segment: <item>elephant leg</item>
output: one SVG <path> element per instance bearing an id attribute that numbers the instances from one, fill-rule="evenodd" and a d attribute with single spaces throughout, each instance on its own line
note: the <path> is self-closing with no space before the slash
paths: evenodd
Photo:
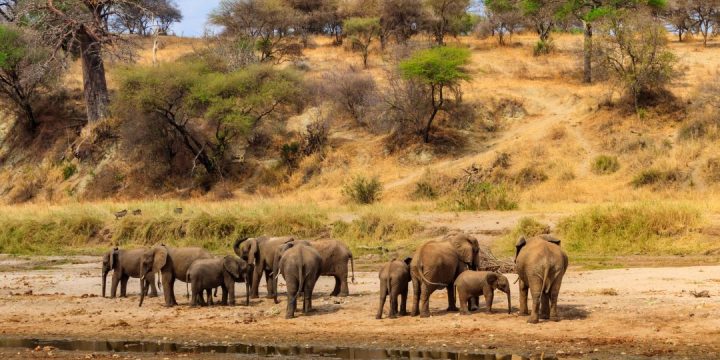
<path id="1" fill-rule="evenodd" d="M 119 271 L 114 271 L 112 277 L 111 285 L 110 298 L 114 298 L 116 297 L 117 287 L 120 280 Z"/>
<path id="2" fill-rule="evenodd" d="M 459 301 L 460 307 L 460 313 L 464 315 L 469 315 L 470 311 L 472 296 L 470 296 L 463 290 L 458 290 L 458 296 L 457 300 Z"/>
<path id="3" fill-rule="evenodd" d="M 456 305 L 455 292 L 455 290 L 454 283 L 452 283 L 447 286 L 448 296 L 448 306 L 447 311 L 452 312 L 454 312 L 459 310 Z"/>
<path id="4" fill-rule="evenodd" d="M 412 316 L 418 316 L 420 312 L 420 306 L 419 306 L 421 294 L 421 290 L 422 286 L 420 281 L 414 277 L 412 278 L 413 288 L 413 305 Z"/>
<path id="5" fill-rule="evenodd" d="M 232 306 L 236 305 L 235 284 L 234 282 L 230 282 L 224 285 L 226 286 L 223 289 L 223 301 L 227 304 Z M 225 295 L 227 292 L 227 296 Z"/>
<path id="6" fill-rule="evenodd" d="M 296 310 L 297 296 L 298 290 L 298 284 L 293 281 L 286 281 L 287 293 L 288 301 L 286 313 L 286 319 L 293 318 Z"/>
<path id="7" fill-rule="evenodd" d="M 557 302 L 561 285 L 561 278 L 556 278 L 556 279 L 551 288 L 550 295 L 550 304 L 549 319 L 552 321 L 559 321 L 560 319 L 558 313 L 557 306 Z"/>
<path id="8" fill-rule="evenodd" d="M 530 286 L 530 293 L 532 297 L 532 307 L 530 315 L 530 320 L 529 318 L 528 323 L 539 323 L 539 314 L 541 302 L 541 296 L 542 296 L 541 292 L 542 284 L 534 284 L 537 286 Z"/>
<path id="9" fill-rule="evenodd" d="M 120 297 L 124 298 L 127 297 L 127 284 L 129 280 L 129 276 L 125 275 L 123 275 L 120 280 Z"/>
<path id="10" fill-rule="evenodd" d="M 209 288 L 205 290 L 205 291 L 207 298 L 207 303 L 209 306 L 213 306 L 214 304 L 214 300 L 212 294 L 213 289 L 211 288 Z"/>
<path id="11" fill-rule="evenodd" d="M 163 294 L 165 302 L 166 307 L 172 306 L 174 299 L 174 293 L 172 293 L 173 288 L 171 285 L 173 279 L 171 272 L 162 272 L 162 280 Z"/>
<path id="12" fill-rule="evenodd" d="M 338 276 L 336 275 L 332 275 L 335 283 L 334 286 L 333 290 L 331 291 L 330 296 L 338 296 L 340 293 L 340 280 Z"/>
<path id="13" fill-rule="evenodd" d="M 405 316 L 408 314 L 407 311 L 407 304 L 408 290 L 405 286 L 400 292 L 401 299 L 400 308 L 400 316 Z"/>
<path id="14" fill-rule="evenodd" d="M 378 310 L 376 315 L 376 319 L 382 319 L 382 315 L 386 299 L 388 294 L 388 290 L 386 285 L 382 284 L 381 287 L 380 295 L 379 300 L 379 305 Z"/>
<path id="15" fill-rule="evenodd" d="M 398 293 L 397 286 L 396 286 L 390 289 L 390 311 L 389 318 L 395 318 L 397 317 L 398 309 Z"/>
<path id="16" fill-rule="evenodd" d="M 490 290 L 491 291 L 484 291 L 484 295 L 486 307 L 488 313 L 492 313 L 492 308 L 494 297 L 494 291 Z"/>
<path id="17" fill-rule="evenodd" d="M 150 292 L 149 297 L 153 298 L 154 297 L 158 297 L 158 291 L 157 287 L 155 283 L 155 276 L 150 277 L 145 280 L 150 282 Z M 143 284 L 141 284 L 141 290 L 142 292 L 142 288 Z"/>
<path id="18" fill-rule="evenodd" d="M 542 319 L 549 319 L 550 315 L 550 294 L 545 292 L 541 292 L 541 297 L 540 318 Z"/>
<path id="19" fill-rule="evenodd" d="M 262 276 L 263 269 L 260 268 L 258 263 L 254 269 L 253 272 L 252 282 L 251 289 L 250 298 L 259 298 L 259 285 L 260 279 Z"/>
<path id="20" fill-rule="evenodd" d="M 469 311 L 475 311 L 479 310 L 479 296 L 472 296 L 468 298 Z"/>
<path id="21" fill-rule="evenodd" d="M 270 298 L 270 299 L 274 298 L 274 293 L 272 275 L 272 270 L 270 269 L 266 269 L 265 271 L 266 283 L 267 293 L 266 298 Z"/>
<path id="22" fill-rule="evenodd" d="M 339 274 L 340 284 L 340 291 L 339 296 L 341 297 L 345 297 L 349 295 L 348 276 L 348 270 L 346 265 L 343 271 Z"/>
<path id="23" fill-rule="evenodd" d="M 421 287 L 420 302 L 421 311 L 420 312 L 420 317 L 428 317 L 430 316 L 429 307 L 429 299 L 433 291 L 429 289 L 429 285 L 425 285 Z"/>
<path id="24" fill-rule="evenodd" d="M 519 280 L 519 314 L 525 316 L 529 314 L 527 300 L 528 302 L 528 288 L 527 284 L 525 284 L 523 280 Z"/>

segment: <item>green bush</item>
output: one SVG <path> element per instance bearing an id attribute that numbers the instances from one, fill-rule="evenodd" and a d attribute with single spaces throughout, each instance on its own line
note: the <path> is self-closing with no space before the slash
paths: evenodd
<path id="1" fill-rule="evenodd" d="M 500 240 L 493 243 L 493 252 L 501 256 L 514 256 L 515 250 L 515 245 L 517 241 L 521 236 L 532 237 L 543 234 L 549 234 L 551 229 L 549 225 L 542 223 L 531 217 L 523 217 L 518 222 L 518 223 L 512 231 L 502 237 Z"/>
<path id="2" fill-rule="evenodd" d="M 505 186 L 486 182 L 469 182 L 453 194 L 449 199 L 450 203 L 449 206 L 452 210 L 457 211 L 506 210 L 512 210 L 517 209 L 518 205 L 517 203 L 508 192 Z"/>
<path id="3" fill-rule="evenodd" d="M 683 206 L 675 206 L 653 203 L 628 206 L 607 206 L 590 208 L 560 221 L 557 227 L 563 241 L 563 247 L 572 253 L 579 253 L 601 255 L 661 254 L 683 254 L 693 252 L 700 248 L 691 233 L 702 223 L 701 213 L 696 209 Z"/>
<path id="4" fill-rule="evenodd" d="M 554 43 L 550 40 L 546 41 L 539 40 L 535 45 L 533 49 L 533 55 L 536 56 L 546 55 L 553 51 L 554 47 Z"/>
<path id="5" fill-rule="evenodd" d="M 677 169 L 664 170 L 654 169 L 648 169 L 643 171 L 634 177 L 631 183 L 635 188 L 653 185 L 660 185 L 664 184 L 667 185 L 678 183 L 684 181 L 687 176 Z"/>
<path id="6" fill-rule="evenodd" d="M 358 176 L 353 178 L 350 182 L 344 185 L 342 192 L 344 195 L 354 202 L 360 204 L 372 204 L 380 199 L 382 190 L 382 185 L 378 178 L 368 179 L 362 176 Z"/>
<path id="7" fill-rule="evenodd" d="M 528 166 L 521 169 L 516 176 L 515 180 L 518 185 L 527 186 L 534 185 L 546 181 L 548 178 L 547 174 L 541 169 L 534 166 Z"/>
<path id="8" fill-rule="evenodd" d="M 419 181 L 415 184 L 416 187 L 411 197 L 416 200 L 423 199 L 430 199 L 432 200 L 438 197 L 437 191 L 432 184 L 426 181 Z"/>
<path id="9" fill-rule="evenodd" d="M 592 171 L 596 174 L 600 175 L 604 175 L 611 174 L 619 170 L 620 166 L 618 159 L 614 156 L 602 155 L 598 155 L 594 160 L 592 166 Z"/>
<path id="10" fill-rule="evenodd" d="M 73 164 L 69 163 L 64 166 L 62 171 L 63 173 L 63 179 L 66 180 L 73 176 L 77 171 L 77 167 Z"/>

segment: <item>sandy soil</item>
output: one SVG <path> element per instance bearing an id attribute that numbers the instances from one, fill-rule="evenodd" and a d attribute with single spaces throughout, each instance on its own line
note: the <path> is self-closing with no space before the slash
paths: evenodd
<path id="1" fill-rule="evenodd" d="M 517 315 L 517 290 L 513 295 L 514 314 L 503 313 L 507 306 L 503 296 L 495 296 L 495 314 L 477 313 L 467 316 L 446 312 L 446 292 L 436 292 L 431 301 L 432 317 L 423 319 L 411 317 L 375 320 L 378 284 L 375 273 L 358 273 L 356 284 L 351 285 L 352 296 L 345 298 L 327 298 L 332 284 L 329 278 L 321 278 L 314 303 L 316 313 L 290 320 L 284 320 L 285 298 L 278 306 L 266 299 L 253 300 L 251 306 L 192 308 L 186 306 L 184 283 L 176 283 L 179 307 L 163 308 L 160 299 L 151 299 L 141 308 L 137 307 L 139 285 L 136 279 L 130 280 L 128 298 L 105 299 L 100 297 L 99 258 L 82 257 L 51 269 L 0 272 L 0 336 L 54 338 L 109 339 L 220 342 L 225 341 L 257 344 L 320 345 L 404 349 L 439 349 L 517 354 L 556 354 L 562 358 L 604 358 L 657 356 L 717 359 L 720 345 L 720 266 L 618 269 L 590 271 L 568 271 L 560 298 L 561 321 L 529 325 L 525 318 Z M 47 260 L 6 258 L 0 258 L 0 265 L 18 268 L 39 261 L 47 264 Z M 707 291 L 710 297 L 694 297 L 692 291 Z M 4 350 L 7 357 L 15 353 Z"/>

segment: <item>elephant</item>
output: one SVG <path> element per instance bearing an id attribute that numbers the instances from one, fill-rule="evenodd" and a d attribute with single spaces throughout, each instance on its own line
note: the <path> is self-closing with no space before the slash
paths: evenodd
<path id="1" fill-rule="evenodd" d="M 102 269 L 102 297 L 106 297 L 106 282 L 108 273 L 113 270 L 112 280 L 110 294 L 110 298 L 115 298 L 117 290 L 118 283 L 120 283 L 120 297 L 126 297 L 127 281 L 131 278 L 141 278 L 141 256 L 147 249 L 140 248 L 127 250 L 115 247 L 103 256 Z M 157 288 L 155 284 L 155 273 L 150 273 L 144 281 L 148 281 L 150 286 L 150 297 L 158 297 Z M 140 289 L 142 293 L 143 286 L 143 282 L 141 281 Z"/>
<path id="2" fill-rule="evenodd" d="M 427 241 L 417 249 L 412 259 L 410 267 L 414 293 L 413 316 L 429 317 L 429 298 L 436 289 L 447 288 L 448 294 L 448 306 L 447 311 L 456 311 L 454 282 L 458 275 L 467 269 L 476 270 L 479 265 L 479 244 L 476 238 L 461 232 L 457 232 L 446 235 L 443 239 Z"/>
<path id="3" fill-rule="evenodd" d="M 506 276 L 496 272 L 482 271 L 465 271 L 459 275 L 455 282 L 459 303 L 460 301 L 460 312 L 463 314 L 470 314 L 471 300 L 480 295 L 484 295 L 487 312 L 492 314 L 492 307 L 494 296 L 494 290 L 498 289 L 507 294 L 508 306 L 508 314 L 511 314 L 511 299 L 510 284 Z"/>
<path id="4" fill-rule="evenodd" d="M 303 293 L 303 307 L 302 311 L 304 315 L 312 310 L 312 295 L 315 284 L 321 273 L 322 259 L 318 251 L 304 241 L 297 241 L 287 245 L 287 249 L 283 253 L 279 260 L 277 267 L 278 271 L 273 275 L 276 282 L 278 276 L 282 274 L 286 283 L 288 301 L 286 315 L 287 319 L 293 318 L 295 313 L 298 294 Z M 277 291 L 274 295 L 274 301 L 278 304 Z"/>
<path id="5" fill-rule="evenodd" d="M 557 301 L 563 277 L 568 267 L 568 255 L 560 248 L 561 240 L 549 235 L 541 235 L 527 239 L 521 236 L 516 245 L 516 255 L 515 260 L 516 268 L 519 279 L 520 303 L 520 315 L 528 315 L 527 299 L 529 290 L 532 297 L 533 306 L 528 323 L 538 323 L 540 317 L 558 322 Z"/>
<path id="6" fill-rule="evenodd" d="M 277 275 L 278 269 L 278 262 L 284 252 L 290 248 L 294 243 L 312 246 L 320 254 L 322 261 L 321 271 L 320 276 L 333 276 L 335 280 L 335 286 L 330 296 L 339 296 L 343 297 L 349 294 L 347 279 L 348 271 L 348 259 L 352 267 L 352 280 L 354 283 L 354 266 L 352 254 L 345 244 L 337 240 L 331 239 L 313 240 L 315 241 L 295 240 L 281 245 L 275 251 L 272 273 Z M 272 293 L 277 294 L 277 282 L 275 276 L 272 283 L 273 288 Z"/>
<path id="7" fill-rule="evenodd" d="M 213 256 L 207 251 L 199 247 L 173 248 L 162 244 L 144 252 L 141 258 L 141 281 L 152 272 L 161 271 L 163 292 L 165 302 L 164 306 L 169 307 L 177 305 L 174 290 L 174 284 L 176 279 L 187 283 L 187 271 L 192 263 L 199 259 L 209 259 Z M 142 306 L 147 289 L 147 283 L 141 294 L 139 306 Z"/>
<path id="8" fill-rule="evenodd" d="M 265 274 L 267 290 L 268 290 L 267 298 L 273 298 L 273 283 L 271 273 L 273 269 L 274 257 L 277 248 L 281 245 L 295 240 L 292 236 L 279 237 L 264 237 L 254 238 L 241 238 L 236 240 L 233 245 L 233 250 L 237 255 L 248 263 L 248 278 L 252 278 L 250 298 L 259 298 L 259 284 L 263 273 Z"/>
<path id="9" fill-rule="evenodd" d="M 384 306 L 387 296 L 390 296 L 390 301 L 389 318 L 395 318 L 398 311 L 398 296 L 402 297 L 401 298 L 399 315 L 403 316 L 407 315 L 406 307 L 408 292 L 408 284 L 411 280 L 410 269 L 412 258 L 408 257 L 402 261 L 394 259 L 389 262 L 382 267 L 379 272 L 380 286 L 380 300 L 379 307 L 377 312 L 376 319 L 382 319 L 382 315 Z"/>
<path id="10" fill-rule="evenodd" d="M 249 305 L 249 293 L 250 288 L 246 278 L 248 265 L 246 261 L 231 255 L 222 258 L 202 259 L 198 259 L 191 264 L 187 271 L 186 278 L 190 284 L 192 289 L 191 293 L 190 306 L 205 306 L 203 299 L 203 291 L 207 291 L 210 304 L 212 305 L 212 297 L 210 293 L 213 289 L 219 287 L 223 290 L 222 296 L 221 305 L 235 305 L 236 301 L 235 294 L 235 282 L 245 282 L 246 292 L 245 306 Z"/>

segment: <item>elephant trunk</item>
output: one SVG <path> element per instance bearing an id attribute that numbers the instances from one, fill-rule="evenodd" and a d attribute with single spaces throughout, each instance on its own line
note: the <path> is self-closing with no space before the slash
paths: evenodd
<path id="1" fill-rule="evenodd" d="M 150 283 L 150 281 L 146 281 L 146 279 L 144 275 L 143 275 L 140 280 L 142 285 L 141 294 L 140 298 L 139 307 L 141 307 L 143 303 L 145 297 L 147 293 Z"/>
<path id="2" fill-rule="evenodd" d="M 233 246 L 233 250 L 236 254 L 238 256 L 242 258 L 243 258 L 243 255 L 241 251 L 240 250 L 240 245 L 249 238 L 247 237 L 243 237 L 245 238 L 239 238 L 234 242 Z"/>
<path id="3" fill-rule="evenodd" d="M 102 297 L 105 298 L 106 296 L 106 284 L 107 276 L 109 272 L 108 270 L 103 269 L 102 274 Z"/>
<path id="4" fill-rule="evenodd" d="M 511 314 L 512 307 L 511 304 L 511 294 L 509 290 L 505 293 L 507 294 L 508 310 L 508 314 Z"/>

